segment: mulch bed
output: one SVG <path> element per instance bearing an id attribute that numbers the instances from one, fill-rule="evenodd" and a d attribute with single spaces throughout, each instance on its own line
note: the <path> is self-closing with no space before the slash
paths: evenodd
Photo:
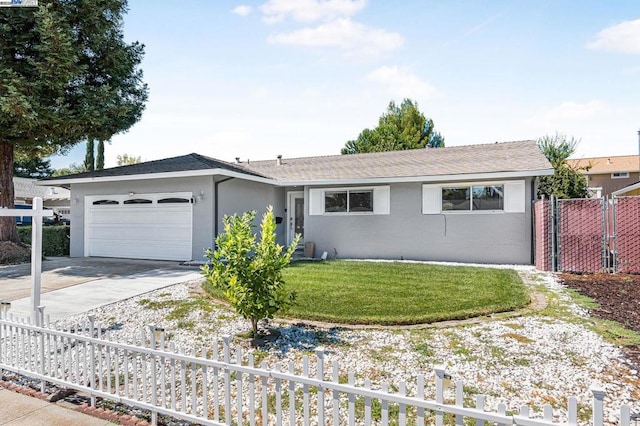
<path id="1" fill-rule="evenodd" d="M 599 308 L 593 310 L 591 314 L 596 317 L 614 321 L 633 331 L 640 333 L 640 275 L 614 274 L 561 274 L 560 276 L 564 284 L 580 293 L 593 299 L 599 304 Z M 636 366 L 636 370 L 640 371 L 640 345 L 623 347 L 623 349 L 630 361 Z"/>
<path id="2" fill-rule="evenodd" d="M 0 243 L 0 265 L 18 264 L 30 262 L 31 258 L 31 252 L 29 248 L 25 246 L 19 245 L 12 242 L 4 241 Z"/>

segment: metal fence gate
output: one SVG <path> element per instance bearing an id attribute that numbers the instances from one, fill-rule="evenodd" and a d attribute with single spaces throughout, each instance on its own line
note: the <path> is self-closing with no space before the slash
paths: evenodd
<path id="1" fill-rule="evenodd" d="M 537 201 L 534 207 L 536 242 L 536 268 L 544 270 L 585 273 L 605 272 L 618 273 L 640 273 L 640 197 L 614 197 L 616 198 L 547 200 Z"/>

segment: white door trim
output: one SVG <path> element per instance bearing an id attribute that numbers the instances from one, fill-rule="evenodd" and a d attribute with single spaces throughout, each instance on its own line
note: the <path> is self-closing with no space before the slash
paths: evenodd
<path id="1" fill-rule="evenodd" d="M 292 191 L 287 193 L 287 245 L 290 244 L 295 234 L 294 230 L 295 212 L 295 198 L 304 198 L 304 191 Z M 304 243 L 301 240 L 300 243 Z"/>

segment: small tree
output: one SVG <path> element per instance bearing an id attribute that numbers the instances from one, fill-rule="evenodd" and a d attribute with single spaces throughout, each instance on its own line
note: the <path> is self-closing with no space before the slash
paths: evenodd
<path id="1" fill-rule="evenodd" d="M 276 241 L 276 225 L 272 207 L 270 205 L 262 218 L 260 237 L 254 234 L 256 211 L 251 211 L 240 215 L 227 216 L 223 218 L 224 232 L 216 238 L 216 250 L 205 249 L 205 256 L 212 264 L 203 266 L 202 273 L 215 288 L 221 289 L 238 314 L 250 321 L 254 338 L 258 333 L 258 321 L 265 318 L 271 319 L 278 312 L 287 309 L 295 299 L 295 293 L 285 289 L 282 272 L 289 264 L 300 237 L 298 234 L 286 251 Z"/>
<path id="2" fill-rule="evenodd" d="M 589 167 L 583 167 L 573 168 L 566 161 L 575 151 L 579 141 L 572 136 L 568 137 L 563 134 L 556 133 L 555 136 L 546 135 L 537 141 L 539 147 L 554 168 L 554 174 L 550 176 L 543 176 L 539 178 L 538 185 L 538 197 L 546 196 L 548 199 L 552 194 L 561 199 L 570 198 L 586 198 L 588 195 L 588 186 L 587 181 L 583 173 Z"/>
<path id="3" fill-rule="evenodd" d="M 142 158 L 139 156 L 135 156 L 124 153 L 126 154 L 118 155 L 117 156 L 117 166 L 123 166 L 137 164 L 142 162 Z"/>

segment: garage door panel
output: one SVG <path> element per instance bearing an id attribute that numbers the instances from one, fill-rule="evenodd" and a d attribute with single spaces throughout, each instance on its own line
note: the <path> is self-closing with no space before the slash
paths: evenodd
<path id="1" fill-rule="evenodd" d="M 157 199 L 171 198 L 171 194 L 145 196 L 155 201 L 151 204 L 137 204 L 89 205 L 87 209 L 87 256 L 96 256 L 172 260 L 190 260 L 192 252 L 192 204 L 157 203 Z M 126 200 L 125 194 L 108 198 Z M 175 194 L 175 198 L 185 198 L 185 193 Z"/>

